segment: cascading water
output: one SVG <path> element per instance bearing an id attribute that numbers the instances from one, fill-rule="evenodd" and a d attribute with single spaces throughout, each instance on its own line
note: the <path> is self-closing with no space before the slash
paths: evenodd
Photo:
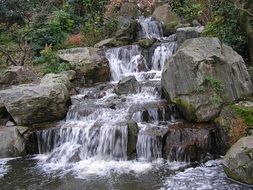
<path id="1" fill-rule="evenodd" d="M 174 52 L 176 48 L 175 34 L 164 41 L 154 45 L 152 55 L 151 63 L 149 67 L 145 57 L 142 48 L 137 45 L 131 45 L 122 47 L 107 49 L 106 56 L 109 61 L 111 72 L 112 82 L 116 82 L 125 77 L 131 75 L 135 75 L 141 86 L 139 93 L 120 96 L 115 94 L 111 88 L 104 91 L 105 96 L 101 98 L 87 98 L 87 94 L 92 94 L 92 90 L 87 89 L 81 91 L 79 95 L 75 96 L 75 100 L 68 113 L 66 118 L 66 122 L 62 123 L 58 128 L 50 130 L 41 131 L 37 133 L 38 138 L 39 150 L 41 154 L 47 154 L 45 161 L 47 162 L 64 164 L 92 158 L 96 160 L 127 160 L 130 155 L 127 155 L 128 149 L 128 128 L 127 124 L 129 119 L 132 118 L 137 122 L 140 131 L 138 137 L 136 146 L 137 158 L 143 160 L 151 161 L 161 157 L 162 145 L 161 138 L 163 134 L 149 133 L 150 128 L 159 130 L 164 127 L 159 123 L 175 120 L 173 114 L 168 117 L 164 116 L 168 107 L 165 101 L 160 99 L 159 86 L 159 82 L 162 68 L 164 64 Z M 149 18 L 147 19 L 139 19 L 139 24 L 142 28 L 140 37 L 151 38 L 159 38 L 163 37 L 160 23 Z M 132 111 L 134 106 L 136 111 Z M 162 104 L 167 106 L 158 106 Z M 147 84 L 148 80 L 151 83 Z M 112 101 L 114 105 L 111 105 Z"/>

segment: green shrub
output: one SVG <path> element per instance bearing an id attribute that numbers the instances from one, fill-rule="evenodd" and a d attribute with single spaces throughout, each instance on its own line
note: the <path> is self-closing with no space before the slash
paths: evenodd
<path id="1" fill-rule="evenodd" d="M 53 50 L 51 45 L 47 46 L 47 44 L 44 49 L 44 50 L 41 51 L 41 56 L 35 58 L 34 61 L 35 64 L 43 64 L 43 72 L 44 74 L 49 73 L 57 73 L 68 70 L 70 69 L 70 65 L 66 63 L 61 63 L 58 57 L 54 51 Z"/>

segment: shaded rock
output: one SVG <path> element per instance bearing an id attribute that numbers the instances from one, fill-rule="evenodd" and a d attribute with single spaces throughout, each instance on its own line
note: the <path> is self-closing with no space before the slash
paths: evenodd
<path id="1" fill-rule="evenodd" d="M 253 128 L 253 102 L 249 101 L 243 101 L 236 104 L 231 105 L 223 107 L 218 118 L 215 121 L 221 131 L 222 139 L 226 148 L 226 151 L 236 142 L 241 138 L 245 136 L 250 132 L 250 128 Z"/>
<path id="2" fill-rule="evenodd" d="M 203 26 L 200 26 L 196 27 L 190 27 L 178 28 L 176 31 L 178 46 L 181 46 L 187 39 L 196 38 L 200 37 L 204 29 L 204 27 Z"/>
<path id="3" fill-rule="evenodd" d="M 151 39 L 145 38 L 147 39 L 141 39 L 137 42 L 140 47 L 144 48 L 148 48 L 152 46 L 156 41 L 156 39 Z"/>
<path id="4" fill-rule="evenodd" d="M 238 54 L 231 48 L 223 44 L 216 38 L 201 38 L 188 39 L 179 49 L 175 55 L 165 64 L 162 74 L 162 88 L 167 98 L 178 106 L 182 114 L 189 120 L 193 120 L 198 122 L 209 121 L 215 118 L 219 114 L 221 107 L 225 102 L 230 103 L 238 100 L 252 93 L 253 87 L 244 62 L 241 56 Z"/>
<path id="5" fill-rule="evenodd" d="M 67 111 L 67 103 L 69 100 L 69 95 L 68 90 L 64 84 L 42 84 L 40 85 L 27 85 L 13 86 L 12 88 L 0 91 L 0 99 L 4 104 L 5 108 L 12 117 L 17 125 L 30 125 L 30 124 L 63 119 Z"/>
<path id="6" fill-rule="evenodd" d="M 229 149 L 223 160 L 223 164 L 225 172 L 229 177 L 240 182 L 249 184 L 253 185 L 253 136 L 249 136 L 241 139 Z"/>
<path id="7" fill-rule="evenodd" d="M 138 136 L 138 127 L 137 123 L 133 122 L 134 121 L 129 121 L 127 125 L 128 125 L 128 134 L 127 149 L 127 153 L 128 159 L 132 159 L 136 158 L 136 147 Z"/>
<path id="8" fill-rule="evenodd" d="M 22 156 L 26 155 L 25 144 L 25 142 L 23 138 L 18 132 L 15 127 L 0 127 L 0 157 L 9 157 Z"/>
<path id="9" fill-rule="evenodd" d="M 0 89 L 4 89 L 10 87 L 11 85 L 26 84 L 24 83 L 38 82 L 39 80 L 35 73 L 29 68 L 29 69 L 23 66 L 10 66 L 10 67 L 2 72 L 0 76 Z"/>
<path id="10" fill-rule="evenodd" d="M 134 19 L 138 17 L 138 5 L 136 3 L 130 2 L 124 2 L 121 6 L 119 11 L 118 14 L 120 16 L 121 16 Z"/>
<path id="11" fill-rule="evenodd" d="M 165 35 L 168 35 L 174 32 L 176 27 L 180 22 L 180 18 L 176 13 L 172 11 L 170 5 L 168 4 L 163 4 L 165 5 L 158 6 L 154 11 L 152 15 L 154 18 L 162 23 L 163 29 Z"/>
<path id="12" fill-rule="evenodd" d="M 214 136 L 215 136 L 217 131 L 212 125 L 208 124 L 199 124 L 181 123 L 177 123 L 179 124 L 174 124 L 170 126 L 166 134 L 163 139 L 163 158 L 167 159 L 171 161 L 184 161 L 189 162 L 199 161 L 205 158 L 208 153 L 213 153 L 213 148 L 214 150 L 218 147 L 215 147 L 215 140 Z"/>
<path id="13" fill-rule="evenodd" d="M 116 94 L 122 95 L 123 94 L 134 94 L 138 92 L 139 86 L 138 82 L 134 76 L 129 76 L 127 77 L 126 77 L 119 81 L 119 82 L 115 90 Z"/>
<path id="14" fill-rule="evenodd" d="M 104 82 L 109 80 L 110 76 L 110 71 L 107 60 L 103 54 L 100 50 L 96 48 L 91 48 L 85 47 L 83 48 L 74 48 L 63 50 L 58 51 L 58 55 L 61 59 L 70 63 L 73 69 L 77 73 L 76 78 L 81 84 L 89 83 Z"/>

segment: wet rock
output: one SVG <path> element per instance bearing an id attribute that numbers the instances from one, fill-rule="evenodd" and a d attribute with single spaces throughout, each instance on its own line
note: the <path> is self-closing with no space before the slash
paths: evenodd
<path id="1" fill-rule="evenodd" d="M 11 121 L 9 121 L 4 125 L 7 127 L 11 127 L 15 126 L 15 123 Z"/>
<path id="2" fill-rule="evenodd" d="M 76 72 L 77 73 L 76 78 L 82 85 L 86 83 L 91 83 L 104 82 L 109 80 L 110 76 L 110 71 L 107 60 L 103 54 L 100 50 L 96 48 L 91 48 L 85 47 L 83 48 L 74 48 L 63 50 L 58 51 L 58 55 L 61 59 L 70 63 L 72 67 Z"/>
<path id="3" fill-rule="evenodd" d="M 162 22 L 164 34 L 167 35 L 168 35 L 174 32 L 176 27 L 180 22 L 180 18 L 176 13 L 172 11 L 170 5 L 168 4 L 163 4 L 165 5 L 158 6 L 154 11 L 152 15 L 155 19 L 161 22 Z"/>
<path id="4" fill-rule="evenodd" d="M 20 135 L 15 127 L 0 127 L 0 157 L 9 157 L 22 156 L 26 155 L 25 142 L 22 136 Z"/>
<path id="5" fill-rule="evenodd" d="M 167 132 L 163 139 L 163 158 L 167 159 L 171 161 L 184 161 L 189 162 L 199 161 L 205 158 L 208 153 L 213 153 L 216 148 L 215 136 L 217 131 L 212 125 L 208 124 L 199 124 L 181 123 L 177 123 L 179 124 L 174 124 L 169 127 Z"/>
<path id="6" fill-rule="evenodd" d="M 56 84 L 50 83 L 52 84 L 29 85 L 25 85 L 13 86 L 12 88 L 0 91 L 0 101 L 2 101 L 6 109 L 13 119 L 17 125 L 30 125 L 30 124 L 63 119 L 67 111 L 67 104 L 69 100 L 69 95 L 67 87 L 63 84 Z"/>
<path id="7" fill-rule="evenodd" d="M 181 46 L 187 39 L 196 38 L 200 37 L 204 29 L 204 27 L 202 26 L 199 26 L 195 27 L 190 27 L 178 28 L 176 31 L 178 45 Z"/>
<path id="8" fill-rule="evenodd" d="M 229 149 L 223 160 L 223 164 L 225 172 L 229 177 L 240 182 L 253 185 L 253 136 L 249 136 L 241 139 Z"/>
<path id="9" fill-rule="evenodd" d="M 119 82 L 115 90 L 116 94 L 122 95 L 123 94 L 135 94 L 137 93 L 139 89 L 139 85 L 138 82 L 134 76 L 130 76 L 126 77 L 119 81 Z"/>
<path id="10" fill-rule="evenodd" d="M 138 41 L 138 45 L 143 48 L 148 48 L 152 46 L 156 41 L 156 39 L 141 39 Z"/>
<path id="11" fill-rule="evenodd" d="M 136 147 L 138 135 L 138 127 L 137 123 L 136 123 L 133 121 L 129 121 L 127 125 L 128 125 L 128 134 L 127 149 L 127 153 L 128 159 L 132 159 L 136 158 Z"/>
<path id="12" fill-rule="evenodd" d="M 200 122 L 213 120 L 219 114 L 221 107 L 224 103 L 230 103 L 238 100 L 252 93 L 253 87 L 244 62 L 241 56 L 235 52 L 232 48 L 223 44 L 216 38 L 201 38 L 188 39 L 179 49 L 175 55 L 165 64 L 162 74 L 162 88 L 167 98 L 178 106 L 181 112 L 188 120 Z"/>

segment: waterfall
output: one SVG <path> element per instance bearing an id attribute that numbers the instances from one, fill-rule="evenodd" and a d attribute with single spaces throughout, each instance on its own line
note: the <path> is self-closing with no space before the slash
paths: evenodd
<path id="1" fill-rule="evenodd" d="M 103 91 L 104 96 L 101 98 L 91 94 L 102 92 L 95 88 L 91 89 L 80 89 L 79 94 L 72 97 L 72 105 L 67 113 L 66 120 L 60 124 L 57 128 L 40 131 L 37 132 L 39 150 L 40 154 L 46 155 L 45 162 L 66 164 L 92 159 L 96 161 L 125 161 L 133 156 L 127 154 L 134 150 L 129 150 L 129 141 L 134 137 L 129 137 L 130 131 L 128 124 L 130 120 L 135 122 L 139 129 L 138 137 L 136 139 L 136 159 L 141 160 L 152 161 L 162 157 L 162 137 L 167 131 L 168 122 L 172 122 L 178 120 L 178 115 L 173 106 L 168 105 L 166 101 L 161 99 L 160 79 L 163 66 L 176 50 L 176 39 L 175 35 L 168 37 L 163 37 L 161 23 L 150 18 L 141 18 L 138 20 L 140 29 L 138 34 L 139 38 L 155 38 L 161 40 L 151 47 L 148 56 L 140 46 L 136 45 L 131 45 L 120 47 L 107 49 L 105 53 L 110 65 L 112 86 Z M 116 82 L 129 75 L 134 75 L 140 85 L 140 89 L 137 94 L 121 95 L 115 94 L 113 86 Z"/>
<path id="2" fill-rule="evenodd" d="M 161 23 L 155 20 L 152 20 L 154 19 L 150 17 L 148 18 L 140 18 L 137 20 L 139 25 L 138 39 L 148 38 L 149 39 L 153 39 L 151 38 L 158 39 L 159 39 L 164 36 L 163 35 L 162 27 Z"/>

